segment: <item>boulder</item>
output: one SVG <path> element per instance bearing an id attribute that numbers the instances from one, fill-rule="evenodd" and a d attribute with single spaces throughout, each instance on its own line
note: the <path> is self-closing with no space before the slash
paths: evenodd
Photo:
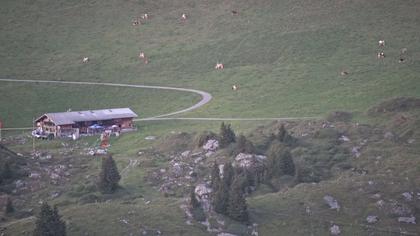
<path id="1" fill-rule="evenodd" d="M 402 195 L 406 201 L 412 201 L 413 197 L 412 193 L 407 192 L 403 192 L 405 193 L 402 193 Z"/>
<path id="2" fill-rule="evenodd" d="M 240 167 L 249 169 L 250 168 L 263 166 L 266 156 L 260 155 L 258 155 L 241 153 L 235 157 L 235 161 L 233 162 L 233 166 L 236 167 Z"/>
<path id="3" fill-rule="evenodd" d="M 398 222 L 403 223 L 412 224 L 416 224 L 416 218 L 413 216 L 409 217 L 398 217 Z"/>
<path id="4" fill-rule="evenodd" d="M 213 139 L 209 139 L 203 146 L 202 148 L 206 151 L 211 151 L 213 152 L 217 150 L 219 146 L 219 142 L 217 140 Z"/>
<path id="5" fill-rule="evenodd" d="M 323 198 L 325 202 L 329 205 L 330 209 L 336 209 L 337 211 L 341 208 L 340 207 L 337 200 L 332 197 L 333 196 L 327 195 L 325 196 L 323 197 L 325 198 Z"/>
<path id="6" fill-rule="evenodd" d="M 338 235 L 342 232 L 341 231 L 338 225 L 333 225 L 332 227 L 331 225 L 330 231 L 331 235 Z"/>
<path id="7" fill-rule="evenodd" d="M 378 216 L 370 215 L 371 216 L 367 216 L 366 221 L 370 224 L 376 223 L 378 220 Z"/>

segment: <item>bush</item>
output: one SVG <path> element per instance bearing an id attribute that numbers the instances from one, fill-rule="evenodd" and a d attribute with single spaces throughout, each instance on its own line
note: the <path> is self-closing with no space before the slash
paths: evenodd
<path id="1" fill-rule="evenodd" d="M 236 155 L 240 153 L 244 153 L 251 154 L 255 153 L 256 150 L 252 142 L 247 139 L 246 138 L 243 134 L 239 135 L 237 139 L 235 148 L 234 155 Z"/>
<path id="2" fill-rule="evenodd" d="M 326 119 L 330 122 L 350 122 L 352 118 L 352 114 L 350 112 L 340 111 L 334 111 L 329 114 Z"/>
<path id="3" fill-rule="evenodd" d="M 206 220 L 206 216 L 204 210 L 200 207 L 196 207 L 198 208 L 192 208 L 191 212 L 193 216 L 194 219 L 199 222 L 202 222 Z"/>
<path id="4" fill-rule="evenodd" d="M 79 199 L 79 203 L 81 204 L 85 204 L 99 202 L 101 201 L 101 198 L 94 194 L 88 194 L 83 196 Z"/>
<path id="5" fill-rule="evenodd" d="M 208 140 L 213 139 L 217 139 L 217 135 L 214 133 L 210 131 L 205 131 L 195 136 L 194 143 L 196 147 L 202 147 Z"/>

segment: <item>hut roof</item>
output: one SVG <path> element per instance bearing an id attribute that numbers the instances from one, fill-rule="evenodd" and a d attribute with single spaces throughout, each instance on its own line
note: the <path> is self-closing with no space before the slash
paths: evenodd
<path id="1" fill-rule="evenodd" d="M 92 110 L 82 111 L 63 112 L 55 113 L 47 113 L 37 119 L 36 122 L 37 122 L 41 119 L 46 116 L 50 119 L 57 125 L 75 124 L 76 122 L 93 121 L 107 120 L 125 118 L 135 118 L 139 116 L 129 108 L 117 108 L 115 109 Z"/>

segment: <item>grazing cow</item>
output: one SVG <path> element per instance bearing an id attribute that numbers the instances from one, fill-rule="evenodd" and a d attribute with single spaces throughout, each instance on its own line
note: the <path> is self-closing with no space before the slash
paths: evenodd
<path id="1" fill-rule="evenodd" d="M 187 16 L 184 12 L 181 16 L 182 21 L 183 20 L 186 20 L 187 18 Z"/>
<path id="2" fill-rule="evenodd" d="M 149 62 L 147 58 L 144 58 L 143 62 L 144 60 L 144 64 L 148 64 Z"/>
<path id="3" fill-rule="evenodd" d="M 340 75 L 341 74 L 343 76 L 345 76 L 349 74 L 349 72 L 345 71 L 341 71 Z"/>
<path id="4" fill-rule="evenodd" d="M 234 16 L 235 15 L 238 13 L 236 10 L 232 10 L 231 12 Z"/>
<path id="5" fill-rule="evenodd" d="M 138 18 L 134 18 L 132 21 L 132 25 L 135 26 L 139 25 L 140 24 L 141 24 L 140 20 Z"/>
<path id="6" fill-rule="evenodd" d="M 407 48 L 402 48 L 401 50 L 401 54 L 405 54 L 407 52 Z"/>
<path id="7" fill-rule="evenodd" d="M 144 52 L 140 52 L 139 54 L 139 58 L 142 59 L 146 58 L 145 57 L 145 56 Z"/>
<path id="8" fill-rule="evenodd" d="M 141 18 L 147 20 L 148 18 L 148 14 L 146 13 L 142 15 Z"/>
<path id="9" fill-rule="evenodd" d="M 385 40 L 379 40 L 378 42 L 379 46 L 383 47 L 384 45 L 385 47 Z"/>
<path id="10" fill-rule="evenodd" d="M 232 84 L 232 90 L 236 91 L 238 88 L 238 86 L 234 84 L 233 86 Z"/>
<path id="11" fill-rule="evenodd" d="M 380 59 L 385 58 L 385 56 L 384 52 L 380 52 L 377 54 L 377 58 Z"/>
<path id="12" fill-rule="evenodd" d="M 85 63 L 89 62 L 89 58 L 88 57 L 84 57 L 82 61 L 84 63 Z"/>
<path id="13" fill-rule="evenodd" d="M 215 69 L 224 69 L 224 65 L 221 63 L 216 63 Z"/>
<path id="14" fill-rule="evenodd" d="M 406 60 L 404 58 L 400 58 L 399 61 L 399 63 L 402 63 Z"/>

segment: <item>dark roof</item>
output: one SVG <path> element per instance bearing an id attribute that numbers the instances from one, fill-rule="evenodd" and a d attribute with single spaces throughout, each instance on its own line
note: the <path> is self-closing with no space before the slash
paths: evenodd
<path id="1" fill-rule="evenodd" d="M 134 118 L 139 116 L 135 113 L 129 108 L 118 108 L 114 109 L 93 110 L 83 111 L 64 112 L 56 113 L 46 113 L 35 121 L 39 121 L 42 117 L 46 116 L 49 118 L 57 125 L 75 124 L 75 122 L 108 120 L 123 118 Z"/>

